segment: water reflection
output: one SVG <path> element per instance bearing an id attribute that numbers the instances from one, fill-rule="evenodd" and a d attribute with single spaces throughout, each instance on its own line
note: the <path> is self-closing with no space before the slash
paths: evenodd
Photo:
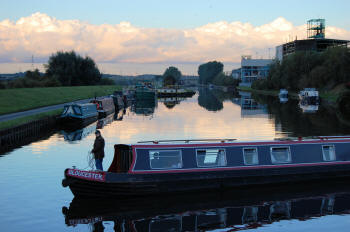
<path id="1" fill-rule="evenodd" d="M 131 111 L 137 114 L 138 115 L 150 116 L 153 115 L 157 106 L 157 99 L 155 98 L 149 98 L 151 99 L 136 100 L 131 106 Z"/>
<path id="2" fill-rule="evenodd" d="M 335 135 L 345 135 L 349 134 L 350 128 L 350 121 L 347 121 L 342 118 L 337 109 L 331 105 L 323 104 L 315 106 L 311 105 L 299 106 L 299 101 L 291 99 L 282 105 L 275 97 L 253 94 L 252 97 L 257 102 L 266 106 L 267 114 L 274 119 L 276 127 L 281 133 L 291 137 L 302 136 L 318 136 L 322 135 L 326 136 Z"/>
<path id="3" fill-rule="evenodd" d="M 239 189 L 229 192 L 191 194 L 172 196 L 163 196 L 127 199 L 118 201 L 112 200 L 108 201 L 100 200 L 88 201 L 81 199 L 73 199 L 69 206 L 62 209 L 65 216 L 65 222 L 67 226 L 76 226 L 80 224 L 94 224 L 102 228 L 104 222 L 109 221 L 113 222 L 114 231 L 198 231 L 220 229 L 226 229 L 232 231 L 256 228 L 272 224 L 276 222 L 297 219 L 303 221 L 328 215 L 350 214 L 350 188 L 343 185 L 346 183 L 327 183 L 328 187 L 321 184 L 309 186 L 298 186 L 264 189 Z M 312 228 L 317 230 L 322 228 Z"/>
<path id="4" fill-rule="evenodd" d="M 67 141 L 71 142 L 81 140 L 96 131 L 96 129 L 101 129 L 105 126 L 113 122 L 114 118 L 115 118 L 115 114 L 111 114 L 106 117 L 98 120 L 98 121 L 91 124 L 87 126 L 86 127 L 71 131 L 72 130 L 61 130 L 60 133 L 61 134 L 63 135 L 65 141 Z"/>

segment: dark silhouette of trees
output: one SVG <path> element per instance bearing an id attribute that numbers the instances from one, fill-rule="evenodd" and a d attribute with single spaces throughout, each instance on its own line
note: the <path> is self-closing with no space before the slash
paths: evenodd
<path id="1" fill-rule="evenodd" d="M 179 84 L 180 80 L 182 75 L 178 68 L 171 66 L 165 70 L 165 71 L 163 75 L 163 85 L 166 86 L 174 85 Z"/>
<path id="2" fill-rule="evenodd" d="M 259 89 L 277 89 L 284 88 L 292 90 L 299 90 L 308 87 L 313 87 L 326 90 L 331 89 L 340 84 L 350 82 L 350 52 L 349 48 L 339 47 L 330 48 L 323 52 L 297 52 L 284 58 L 282 63 L 276 60 L 271 64 L 268 78 L 265 80 L 259 80 L 253 83 L 252 88 Z"/>
<path id="3" fill-rule="evenodd" d="M 204 64 L 202 64 L 198 67 L 199 83 L 202 84 L 207 84 L 212 83 L 213 79 L 220 73 L 223 72 L 223 64 L 220 62 L 215 61 L 211 61 Z"/>
<path id="4" fill-rule="evenodd" d="M 91 85 L 95 85 L 99 83 L 101 79 L 101 74 L 94 61 L 89 57 L 84 58 L 77 54 L 73 51 L 67 52 L 61 52 L 61 51 L 50 56 L 48 63 L 46 66 L 46 76 L 55 78 L 60 81 L 63 86 L 68 86 Z"/>

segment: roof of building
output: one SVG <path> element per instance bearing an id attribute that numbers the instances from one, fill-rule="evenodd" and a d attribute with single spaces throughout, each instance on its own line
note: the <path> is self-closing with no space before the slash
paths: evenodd
<path id="1" fill-rule="evenodd" d="M 241 62 L 241 66 L 266 66 L 272 63 L 273 60 L 271 59 L 242 59 Z"/>

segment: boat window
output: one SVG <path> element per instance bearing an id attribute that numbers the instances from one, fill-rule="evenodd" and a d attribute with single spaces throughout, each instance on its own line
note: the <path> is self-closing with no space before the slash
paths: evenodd
<path id="1" fill-rule="evenodd" d="M 199 149 L 201 150 L 197 150 L 197 166 L 200 167 L 211 167 L 226 166 L 227 162 L 226 161 L 226 157 L 225 150 L 223 149 Z"/>
<path id="2" fill-rule="evenodd" d="M 291 156 L 289 147 L 272 147 L 271 150 L 271 159 L 272 163 L 290 163 L 291 161 Z"/>
<path id="3" fill-rule="evenodd" d="M 322 148 L 323 156 L 323 160 L 326 161 L 332 161 L 336 160 L 335 150 L 334 145 L 323 145 Z"/>
<path id="4" fill-rule="evenodd" d="M 73 106 L 73 111 L 74 109 L 75 114 L 80 115 L 82 115 L 81 108 L 77 106 Z"/>
<path id="5" fill-rule="evenodd" d="M 243 152 L 244 164 L 247 165 L 255 165 L 259 163 L 258 154 L 257 148 L 243 148 Z"/>
<path id="6" fill-rule="evenodd" d="M 155 151 L 149 151 L 150 163 L 150 165 L 151 169 L 171 169 L 182 168 L 182 160 L 181 151 L 179 150 L 159 150 Z"/>

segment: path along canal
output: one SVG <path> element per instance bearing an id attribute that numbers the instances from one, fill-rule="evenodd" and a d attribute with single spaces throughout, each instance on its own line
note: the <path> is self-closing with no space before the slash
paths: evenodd
<path id="1" fill-rule="evenodd" d="M 291 100 L 281 104 L 277 97 L 253 96 L 249 93 L 233 93 L 203 89 L 191 98 L 185 99 L 160 99 L 156 102 L 139 102 L 116 114 L 76 131 L 56 131 L 49 137 L 0 155 L 0 200 L 0 231 L 93 231 L 117 231 L 123 227 L 127 232 L 129 227 L 140 231 L 177 231 L 198 229 L 228 231 L 235 228 L 260 230 L 262 225 L 267 231 L 281 230 L 286 231 L 299 231 L 310 227 L 318 231 L 344 230 L 350 226 L 350 197 L 338 197 L 337 188 L 330 187 L 322 190 L 335 197 L 326 198 L 316 194 L 313 202 L 317 202 L 316 211 L 309 214 L 309 220 L 294 220 L 293 214 L 294 198 L 289 198 L 281 192 L 279 197 L 286 200 L 279 201 L 270 197 L 266 200 L 262 194 L 260 201 L 245 198 L 248 208 L 242 207 L 243 203 L 236 199 L 234 205 L 238 210 L 236 214 L 231 213 L 232 204 L 226 205 L 227 201 L 214 200 L 210 206 L 196 208 L 191 201 L 181 205 L 181 209 L 168 212 L 147 209 L 147 213 L 143 214 L 145 207 L 141 201 L 139 209 L 133 205 L 130 210 L 139 212 L 138 216 L 127 220 L 122 217 L 122 211 L 115 212 L 112 207 L 112 215 L 119 214 L 117 218 L 104 218 L 98 214 L 85 220 L 66 221 L 61 207 L 69 207 L 74 197 L 69 190 L 61 186 L 64 168 L 75 166 L 81 168 L 88 168 L 87 158 L 95 137 L 93 132 L 98 127 L 106 141 L 104 166 L 106 170 L 113 159 L 113 145 L 119 143 L 134 143 L 142 140 L 224 138 L 235 138 L 239 140 L 267 140 L 284 137 L 350 134 L 350 123 L 335 111 L 325 106 L 309 107 L 299 106 L 297 102 Z M 284 210 L 281 218 L 275 220 L 273 217 L 276 207 Z M 304 203 L 298 205 L 298 209 L 307 211 L 310 204 Z M 269 202 L 264 205 L 256 206 L 264 201 Z M 335 208 L 341 203 L 342 209 Z M 126 210 L 125 216 L 132 214 Z M 249 220 L 243 220 L 245 214 Z M 220 201 L 220 206 L 214 204 Z M 153 202 L 162 202 L 168 199 Z M 124 209 L 128 209 L 127 204 Z"/>

